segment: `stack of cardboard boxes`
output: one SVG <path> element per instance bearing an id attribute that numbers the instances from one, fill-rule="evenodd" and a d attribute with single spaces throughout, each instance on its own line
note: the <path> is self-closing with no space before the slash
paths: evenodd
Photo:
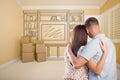
<path id="1" fill-rule="evenodd" d="M 39 62 L 46 61 L 46 50 L 44 42 L 45 41 L 39 40 L 36 42 L 36 61 Z"/>
<path id="2" fill-rule="evenodd" d="M 33 45 L 31 41 L 31 37 L 27 36 L 23 37 L 22 38 L 22 57 L 21 55 L 22 62 L 29 62 L 34 61 L 34 56 Z"/>

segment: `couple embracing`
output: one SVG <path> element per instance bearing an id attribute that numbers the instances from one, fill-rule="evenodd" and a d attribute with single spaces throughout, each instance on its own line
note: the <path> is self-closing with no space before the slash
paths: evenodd
<path id="1" fill-rule="evenodd" d="M 117 80 L 116 60 L 116 50 L 112 41 L 105 36 L 105 35 L 101 33 L 98 20 L 96 18 L 92 17 L 91 17 L 86 20 L 85 25 L 77 25 L 73 30 L 72 35 L 70 41 L 71 42 L 67 45 L 64 57 L 66 65 L 65 67 L 64 80 Z M 88 44 L 87 42 L 87 35 L 92 39 Z"/>

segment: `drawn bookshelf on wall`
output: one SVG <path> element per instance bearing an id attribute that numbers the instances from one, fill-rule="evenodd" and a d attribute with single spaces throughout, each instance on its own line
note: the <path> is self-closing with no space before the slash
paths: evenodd
<path id="1" fill-rule="evenodd" d="M 66 42 L 67 44 L 68 38 L 70 35 L 72 30 L 75 26 L 79 24 L 83 24 L 84 20 L 84 10 L 25 10 L 23 11 L 24 19 L 24 36 L 31 36 L 33 41 L 35 42 L 35 41 L 39 39 L 43 39 L 46 41 L 44 42 L 51 43 L 61 43 L 61 40 L 60 39 L 56 40 L 58 39 L 54 36 L 57 35 L 56 37 L 57 37 L 60 35 L 60 37 L 61 35 L 63 39 L 64 37 L 64 41 L 62 41 L 65 45 Z M 56 32 L 54 30 L 59 31 L 58 30 L 62 32 L 58 32 L 61 34 L 54 34 L 52 33 L 54 32 L 50 33 L 52 34 L 48 40 L 47 37 L 48 39 L 48 35 L 46 36 L 42 34 L 42 32 L 47 31 L 50 29 L 46 29 L 45 27 L 50 28 L 56 28 L 53 30 L 50 31 L 52 31 Z M 54 38 L 52 39 L 53 36 Z M 48 26 L 50 27 L 47 27 Z M 44 30 L 45 29 L 47 30 Z"/>
<path id="2" fill-rule="evenodd" d="M 36 19 L 38 19 L 37 15 L 37 11 L 26 11 L 22 12 L 24 13 L 24 36 L 31 36 L 34 43 L 38 38 L 38 20 Z"/>
<path id="3" fill-rule="evenodd" d="M 48 56 L 54 56 L 56 55 L 58 57 L 62 55 L 63 55 L 64 52 L 63 52 L 69 40 L 69 39 L 72 29 L 76 26 L 74 25 L 81 24 L 84 22 L 84 11 L 82 10 L 75 10 L 77 11 L 73 10 L 24 10 L 23 12 L 24 18 L 23 16 L 24 21 L 23 24 L 24 22 L 23 33 L 24 31 L 24 36 L 31 36 L 34 43 L 35 43 L 36 40 L 44 40 L 44 42 L 46 46 L 47 57 Z"/>
<path id="4" fill-rule="evenodd" d="M 38 18 L 39 32 L 39 39 L 43 40 L 46 42 L 44 43 L 51 44 L 66 44 L 67 42 L 68 37 L 67 32 L 68 34 L 67 28 L 68 28 L 67 24 L 67 20 L 68 10 L 39 10 L 38 13 Z"/>
<path id="5" fill-rule="evenodd" d="M 69 32 L 71 36 L 71 33 L 73 29 L 76 25 L 79 25 L 84 23 L 84 10 L 78 10 L 80 11 L 72 10 L 71 10 L 69 14 L 69 26 L 70 24 L 69 28 L 70 28 Z"/>

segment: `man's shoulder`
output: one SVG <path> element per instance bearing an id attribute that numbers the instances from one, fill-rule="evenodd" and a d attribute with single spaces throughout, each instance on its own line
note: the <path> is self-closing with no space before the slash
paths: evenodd
<path id="1" fill-rule="evenodd" d="M 98 39 L 93 39 L 89 42 L 88 43 L 86 46 L 90 47 L 93 46 L 98 45 L 100 40 Z"/>

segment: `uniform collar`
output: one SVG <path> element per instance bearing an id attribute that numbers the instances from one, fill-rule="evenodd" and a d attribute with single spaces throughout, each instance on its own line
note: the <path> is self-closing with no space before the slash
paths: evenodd
<path id="1" fill-rule="evenodd" d="M 97 35 L 92 39 L 103 37 L 105 36 L 105 34 L 101 34 L 103 33 Z"/>

